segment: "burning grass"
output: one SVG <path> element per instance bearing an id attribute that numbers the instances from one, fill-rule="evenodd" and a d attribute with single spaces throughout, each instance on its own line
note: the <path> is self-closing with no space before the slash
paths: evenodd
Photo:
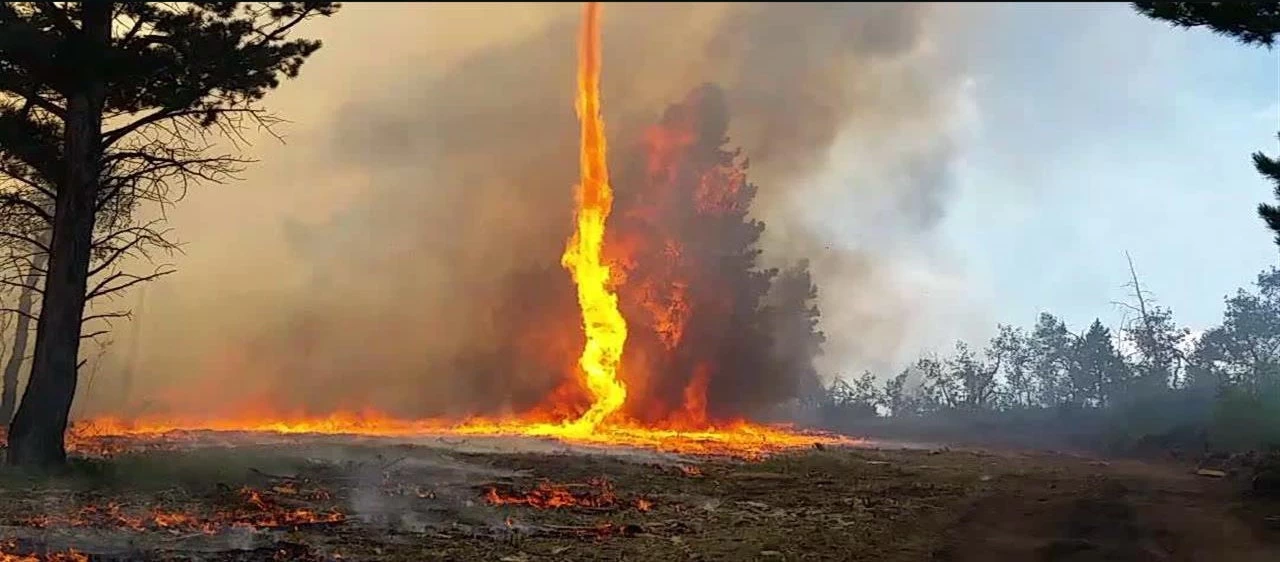
<path id="1" fill-rule="evenodd" d="M 494 484 L 485 486 L 483 496 L 487 504 L 498 506 L 506 505 L 525 506 L 540 509 L 570 508 L 597 511 L 612 511 L 625 506 L 630 506 L 641 512 L 649 511 L 653 506 L 653 502 L 643 497 L 637 497 L 627 501 L 619 498 L 612 483 L 604 477 L 591 478 L 585 484 L 555 484 L 547 480 L 539 481 L 533 489 L 521 491 L 514 487 Z"/>
<path id="2" fill-rule="evenodd" d="M 797 451 L 752 461 L 719 457 L 682 460 L 659 454 L 644 455 L 523 452 L 510 440 L 508 452 L 479 454 L 448 446 L 395 445 L 348 437 L 329 437 L 304 442 L 132 453 L 77 465 L 77 473 L 47 480 L 25 480 L 0 472 L 0 530 L 2 562 L 40 560 L 181 560 L 219 562 L 238 560 L 576 560 L 619 559 L 644 561 L 702 559 L 928 560 L 935 552 L 978 539 L 986 526 L 1021 525 L 1046 505 L 1062 510 L 1038 516 L 1045 525 L 1069 519 L 1079 498 L 1109 493 L 1103 484 L 1123 477 L 1135 504 L 1176 510 L 1178 502 L 1208 502 L 1215 497 L 1186 486 L 1223 483 L 1189 475 L 1190 483 L 1165 479 L 1143 485 L 1140 476 L 1112 475 L 1118 468 L 1067 456 L 993 455 L 967 452 L 839 449 Z M 1201 517 L 1197 529 L 1220 529 L 1227 505 L 1203 505 L 1179 514 Z M 948 529 L 972 519 L 983 525 L 954 532 Z M 986 510 L 1009 516 L 993 522 Z M 1035 559 L 1033 553 L 1000 559 Z"/>
<path id="3" fill-rule="evenodd" d="M 89 556 L 71 549 L 64 552 L 39 552 L 29 547 L 25 547 L 16 539 L 2 539 L 0 543 L 0 562 L 89 562 Z"/>
<path id="4" fill-rule="evenodd" d="M 87 456 L 107 457 L 130 451 L 183 448 L 210 434 L 224 433 L 230 438 L 244 433 L 281 436 L 300 435 L 347 435 L 409 439 L 423 439 L 471 437 L 542 437 L 576 445 L 627 447 L 682 454 L 758 459 L 773 453 L 822 446 L 856 445 L 858 440 L 825 432 L 803 431 L 784 426 L 771 426 L 744 422 L 693 429 L 648 428 L 630 424 L 609 424 L 596 427 L 591 433 L 565 435 L 560 424 L 528 422 L 516 420 L 473 420 L 461 423 L 444 420 L 399 420 L 374 413 L 354 414 L 339 413 L 318 418 L 233 418 L 217 420 L 185 419 L 148 419 L 131 421 L 109 418 L 82 421 L 73 424 L 67 440 L 72 451 Z"/>
<path id="5" fill-rule="evenodd" d="M 70 548 L 108 559 L 266 560 L 282 549 L 302 549 L 310 559 L 381 559 L 373 551 L 398 552 L 399 559 L 497 560 L 501 551 L 559 544 L 561 554 L 580 541 L 651 540 L 690 533 L 686 519 L 727 512 L 701 509 L 724 483 L 724 470 L 743 461 L 729 460 L 672 463 L 663 455 L 520 454 L 478 455 L 445 448 L 371 443 L 356 438 L 335 436 L 304 443 L 149 451 L 122 454 L 108 460 L 78 461 L 76 472 L 52 480 L 20 481 L 13 474 L 0 483 L 6 497 L 0 504 L 0 536 L 21 537 L 28 546 L 8 553 L 65 552 Z M 224 553 L 193 557 L 192 552 Z M 305 548 L 282 543 L 305 543 Z"/>
<path id="6" fill-rule="evenodd" d="M 340 523 L 346 520 L 346 515 L 336 508 L 320 509 L 309 507 L 283 505 L 279 496 L 297 497 L 297 490 L 293 487 L 278 486 L 269 491 L 258 490 L 245 486 L 230 495 L 231 501 L 220 501 L 216 509 L 199 511 L 168 510 L 158 507 L 133 507 L 110 501 L 102 505 L 90 504 L 64 515 L 40 514 L 17 520 L 18 525 L 35 528 L 52 528 L 83 527 L 143 532 L 198 533 L 213 535 L 231 528 L 268 529 L 273 528 L 296 528 L 302 526 Z M 330 497 L 327 493 L 315 497 L 326 499 Z"/>

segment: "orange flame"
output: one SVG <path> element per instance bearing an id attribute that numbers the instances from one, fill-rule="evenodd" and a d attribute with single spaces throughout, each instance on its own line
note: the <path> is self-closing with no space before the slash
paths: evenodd
<path id="1" fill-rule="evenodd" d="M 90 456 L 108 456 L 127 451 L 180 447 L 199 440 L 201 432 L 245 432 L 280 435 L 358 435 L 383 437 L 424 438 L 451 436 L 537 436 L 554 437 L 570 443 L 639 447 L 688 454 L 734 456 L 744 458 L 757 458 L 771 453 L 823 445 L 850 445 L 858 441 L 842 436 L 819 432 L 799 432 L 787 427 L 756 424 L 743 421 L 686 430 L 645 427 L 623 421 L 602 425 L 593 433 L 577 435 L 564 433 L 565 425 L 505 419 L 472 419 L 461 422 L 441 419 L 403 420 L 375 413 L 356 414 L 339 412 L 323 417 L 234 417 L 211 420 L 199 418 L 156 418 L 127 420 L 103 418 L 72 424 L 67 437 L 70 450 Z"/>
<path id="2" fill-rule="evenodd" d="M 601 56 L 599 20 L 601 6 L 596 2 L 587 2 L 584 8 L 579 48 L 579 63 L 576 107 L 581 125 L 580 182 L 577 188 L 576 228 L 562 256 L 562 265 L 570 271 L 576 284 L 586 342 L 578 363 L 594 403 L 575 421 L 564 426 L 568 434 L 589 434 L 612 414 L 621 408 L 628 392 L 617 374 L 627 335 L 627 326 L 619 308 L 617 296 L 610 287 L 612 271 L 601 259 L 606 223 L 612 209 L 613 195 L 609 181 L 604 130 L 599 91 Z"/>
<path id="3" fill-rule="evenodd" d="M 580 176 L 575 195 L 575 228 L 560 259 L 575 283 L 585 343 L 577 359 L 578 380 L 567 380 L 547 396 L 539 408 L 514 418 L 398 419 L 379 412 L 341 410 L 320 415 L 294 415 L 269 408 L 247 408 L 210 417 L 156 416 L 126 420 L 102 418 L 75 425 L 68 434 L 69 447 L 82 454 L 109 455 L 145 447 L 171 447 L 199 439 L 198 431 L 247 432 L 283 434 L 347 434 L 412 438 L 452 435 L 553 437 L 565 442 L 641 447 L 681 453 L 727 455 L 756 458 L 769 453 L 824 444 L 849 444 L 856 441 L 836 435 L 797 432 L 785 427 L 754 424 L 741 419 L 709 419 L 708 389 L 720 368 L 714 361 L 694 365 L 682 393 L 675 387 L 672 396 L 655 396 L 645 380 L 647 369 L 668 367 L 662 361 L 640 361 L 627 372 L 632 398 L 620 373 L 629 327 L 619 303 L 620 286 L 644 291 L 638 310 L 653 318 L 635 318 L 632 356 L 644 359 L 649 328 L 654 330 L 653 340 L 670 356 L 681 355 L 696 302 L 695 284 L 684 271 L 704 256 L 661 229 L 655 241 L 623 231 L 625 243 L 646 244 L 645 253 L 660 252 L 660 274 L 626 281 L 626 268 L 605 258 L 607 225 L 614 206 L 600 96 L 601 55 L 600 4 L 589 1 L 584 8 L 578 48 L 578 68 L 575 104 L 580 124 Z M 686 205 L 685 198 L 694 197 L 691 208 L 702 216 L 727 216 L 746 213 L 745 161 L 736 154 L 707 173 L 705 163 L 685 163 L 697 137 L 694 108 L 685 108 L 672 115 L 673 123 L 648 130 L 645 141 L 649 148 L 648 172 L 670 196 L 668 203 L 652 208 L 634 202 L 616 217 L 624 231 L 630 213 L 661 215 L 666 207 Z M 723 295 L 724 304 L 712 303 L 725 311 L 711 311 L 712 329 L 728 316 L 731 296 Z M 646 400 L 659 407 L 659 414 L 642 420 Z M 565 356 L 566 367 L 574 350 Z"/>
<path id="4" fill-rule="evenodd" d="M 65 516 L 39 515 L 21 520 L 23 525 L 36 528 L 65 527 L 118 528 L 141 532 L 155 530 L 173 530 L 214 535 L 229 527 L 269 528 L 294 527 L 303 525 L 340 523 L 346 520 L 346 515 L 335 509 L 320 511 L 307 508 L 289 508 L 281 505 L 263 492 L 246 487 L 237 492 L 241 504 L 232 509 L 209 514 L 189 513 L 152 508 L 143 512 L 129 510 L 117 503 L 111 502 L 103 506 L 87 505 Z M 0 562 L 7 562 L 4 555 L 0 553 Z"/>
<path id="5" fill-rule="evenodd" d="M 587 482 L 585 486 L 561 485 L 543 481 L 539 482 L 534 489 L 523 493 L 512 490 L 503 490 L 496 486 L 487 486 L 484 493 L 485 501 L 491 505 L 522 505 L 540 509 L 551 509 L 571 507 L 590 508 L 607 508 L 617 506 L 618 500 L 613 484 L 602 478 L 593 478 Z"/>
<path id="6" fill-rule="evenodd" d="M 684 390 L 684 423 L 693 427 L 700 427 L 705 426 L 707 421 L 706 396 L 710 373 L 709 365 L 700 362 L 696 367 L 692 377 Z"/>
<path id="7" fill-rule="evenodd" d="M 18 554 L 18 541 L 13 539 L 0 540 L 0 562 L 89 562 L 88 556 L 73 549 L 63 552 L 49 552 L 43 555 L 33 554 Z"/>

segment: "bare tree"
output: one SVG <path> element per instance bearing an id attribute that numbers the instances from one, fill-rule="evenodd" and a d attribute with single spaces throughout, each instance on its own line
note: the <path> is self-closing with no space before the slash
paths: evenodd
<path id="1" fill-rule="evenodd" d="M 12 418 L 17 402 L 18 380 L 28 355 L 31 326 L 35 318 L 33 311 L 36 299 L 41 290 L 46 264 L 52 202 L 46 195 L 55 189 L 42 178 L 39 171 L 22 159 L 12 157 L 12 152 L 0 150 L 0 259 L 0 292 L 18 292 L 16 307 L 0 309 L 6 323 L 15 320 L 10 354 L 5 364 L 0 392 L 0 421 L 7 425 Z M 0 110 L 0 132 L 11 131 L 15 121 L 13 113 Z M 31 109 L 28 104 L 18 115 Z"/>
<path id="2" fill-rule="evenodd" d="M 10 353 L 5 363 L 2 386 L 0 390 L 0 423 L 7 425 L 12 418 L 15 409 L 19 376 L 27 354 L 31 324 L 33 303 L 37 285 L 40 281 L 41 271 L 44 265 L 44 254 L 41 254 L 27 270 L 23 280 L 23 286 L 18 289 L 19 293 L 17 305 L 12 314 L 5 314 L 0 321 L 7 324 L 16 317 L 15 326 Z"/>
<path id="3" fill-rule="evenodd" d="M 1135 363 L 1138 381 L 1146 385 L 1148 390 L 1178 385 L 1181 368 L 1185 362 L 1185 355 L 1182 348 L 1190 334 L 1186 329 L 1177 327 L 1173 322 L 1172 311 L 1154 304 L 1140 282 L 1130 255 L 1126 252 L 1131 282 L 1125 285 L 1132 290 L 1133 303 L 1123 302 L 1114 303 L 1137 315 L 1133 320 L 1126 323 L 1123 334 L 1133 345 L 1136 353 Z"/>
<path id="4" fill-rule="evenodd" d="M 13 362 L 15 357 L 20 361 L 22 356 L 25 352 L 25 347 L 17 346 L 17 339 L 15 333 L 14 344 L 8 349 L 0 348 L 0 360 L 4 360 L 6 367 L 3 383 L 3 390 L 0 394 L 0 416 L 12 416 L 12 402 L 16 394 L 17 379 L 10 381 L 7 365 Z M 10 328 L 15 324 L 13 315 L 0 315 L 0 339 L 4 338 L 9 335 Z M 6 431 L 0 431 L 0 435 L 4 435 Z M 8 418 L 1 418 L 7 422 Z"/>

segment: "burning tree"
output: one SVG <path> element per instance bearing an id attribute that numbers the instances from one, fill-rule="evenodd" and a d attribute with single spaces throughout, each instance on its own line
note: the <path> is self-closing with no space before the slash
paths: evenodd
<path id="1" fill-rule="evenodd" d="M 628 393 L 623 415 L 646 426 L 695 429 L 743 418 L 819 386 L 813 364 L 824 340 L 818 328 L 817 290 L 803 261 L 782 272 L 759 265 L 759 242 L 765 226 L 749 214 L 758 187 L 747 180 L 748 160 L 738 151 L 726 149 L 729 113 L 722 91 L 712 85 L 702 85 L 666 109 L 659 121 L 626 147 L 613 180 L 616 193 L 604 250 L 614 269 L 616 292 L 629 330 L 621 372 Z M 563 419 L 587 402 L 585 389 L 569 374 L 583 338 L 569 278 L 555 267 L 535 267 L 513 275 L 508 302 L 498 307 L 494 320 L 499 349 L 470 356 L 467 365 L 478 374 L 477 392 L 491 392 L 495 384 L 504 384 L 513 408 Z"/>
<path id="2" fill-rule="evenodd" d="M 215 420 L 179 417 L 126 420 L 103 419 L 87 425 L 98 435 L 162 435 L 182 429 L 395 435 L 514 435 L 551 437 L 573 442 L 621 444 L 700 454 L 725 454 L 749 458 L 790 448 L 850 442 L 844 438 L 752 423 L 746 418 L 761 408 L 796 396 L 805 378 L 814 376 L 811 360 L 821 342 L 813 299 L 817 293 L 803 263 L 789 269 L 777 286 L 778 271 L 760 267 L 758 243 L 764 226 L 748 213 L 757 188 L 745 180 L 747 164 L 739 153 L 726 150 L 728 121 L 724 97 L 714 86 L 703 86 L 668 111 L 662 121 L 630 147 L 643 149 L 622 160 L 621 175 L 610 172 L 599 84 L 602 68 L 599 3 L 586 3 L 580 30 L 575 101 L 579 119 L 579 180 L 574 190 L 574 222 L 557 267 L 550 265 L 514 279 L 511 301 L 497 309 L 494 325 L 499 342 L 485 341 L 486 351 L 462 359 L 480 367 L 476 389 L 489 399 L 506 399 L 510 412 L 466 411 L 464 420 L 396 419 L 376 411 L 334 412 L 327 416 Z M 216 105 L 196 111 L 216 123 L 239 106 Z M 291 74 L 297 64 L 281 62 L 275 69 Z M 310 49 L 300 47 L 293 62 L 300 64 Z M 778 343 L 800 351 L 787 354 L 773 348 Z M 777 331 L 794 332 L 791 339 L 774 338 Z M 514 381 L 504 392 L 497 385 Z"/>
<path id="3" fill-rule="evenodd" d="M 730 419 L 796 395 L 804 365 L 784 365 L 786 354 L 774 349 L 774 329 L 782 324 L 776 313 L 817 314 L 808 307 L 817 293 L 806 283 L 803 302 L 791 301 L 787 310 L 771 310 L 766 300 L 779 271 L 759 266 L 759 242 L 765 225 L 749 215 L 758 188 L 747 180 L 748 161 L 739 151 L 726 149 L 729 113 L 722 91 L 712 85 L 702 85 L 666 110 L 658 124 L 646 131 L 635 161 L 619 186 L 619 210 L 613 246 L 623 269 L 622 299 L 627 316 L 649 329 L 636 331 L 633 347 L 644 350 L 626 358 L 628 383 L 645 397 L 630 414 L 638 418 L 694 426 L 704 426 L 709 419 Z M 817 349 L 807 349 L 809 341 L 795 343 L 810 362 Z M 811 334 L 817 326 L 805 324 Z"/>
<path id="4" fill-rule="evenodd" d="M 47 255 L 31 377 L 10 430 L 10 464 L 42 467 L 65 461 L 64 432 L 77 381 L 78 357 L 89 299 L 108 296 L 171 271 L 165 267 L 143 276 L 118 268 L 120 258 L 146 255 L 148 248 L 173 249 L 156 222 L 137 221 L 133 211 L 144 202 L 168 203 L 179 199 L 189 182 L 229 180 L 247 159 L 218 151 L 218 137 L 237 143 L 245 127 L 275 123 L 257 103 L 285 77 L 295 77 L 304 61 L 320 47 L 319 41 L 289 38 L 290 32 L 305 20 L 334 13 L 338 4 L 326 2 L 148 4 L 103 2 L 0 4 L 0 161 L 8 163 L 5 199 L 7 211 L 17 209 L 47 223 L 50 237 L 47 244 L 18 230 L 5 236 Z"/>

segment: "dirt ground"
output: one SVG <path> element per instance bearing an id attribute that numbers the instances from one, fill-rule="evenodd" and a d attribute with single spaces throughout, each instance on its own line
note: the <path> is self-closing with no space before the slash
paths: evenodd
<path id="1" fill-rule="evenodd" d="M 68 475 L 36 480 L 16 474 L 0 474 L 0 561 L 62 559 L 46 553 L 76 550 L 92 560 L 478 560 L 512 562 L 546 560 L 767 560 L 984 561 L 1005 560 L 1280 561 L 1280 505 L 1242 495 L 1240 479 L 1196 477 L 1189 466 L 1121 461 L 1106 462 L 1062 454 L 905 449 L 901 448 L 816 449 L 755 461 L 692 459 L 653 454 L 618 455 L 554 450 L 518 453 L 464 451 L 450 446 L 316 441 L 125 454 L 106 461 L 82 461 Z M 584 505 L 553 507 L 492 504 L 492 497 L 528 499 L 541 483 Z"/>

